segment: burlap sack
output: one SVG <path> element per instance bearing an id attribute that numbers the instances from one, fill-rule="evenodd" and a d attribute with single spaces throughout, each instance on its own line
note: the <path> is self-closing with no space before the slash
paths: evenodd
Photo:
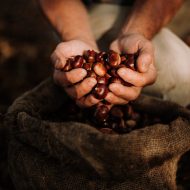
<path id="1" fill-rule="evenodd" d="M 163 101 L 144 96 L 141 96 L 133 105 L 135 108 L 144 112 L 168 119 L 168 124 L 157 124 L 133 131 L 127 134 L 121 135 L 116 134 L 114 135 L 103 134 L 93 127 L 83 123 L 71 122 L 51 121 L 51 118 L 43 120 L 44 116 L 53 114 L 59 110 L 67 98 L 61 89 L 55 86 L 51 80 L 46 80 L 36 88 L 26 93 L 15 101 L 9 109 L 6 119 L 6 125 L 10 126 L 10 130 L 12 138 L 9 147 L 9 159 L 8 157 L 10 175 L 17 190 L 31 189 L 39 190 L 53 189 L 58 190 L 62 189 L 67 190 L 91 190 L 95 189 L 100 190 L 111 190 L 162 189 L 177 189 L 176 182 L 176 178 L 177 164 L 180 157 L 190 149 L 190 126 L 189 122 L 190 116 L 190 111 L 173 103 Z"/>
<path id="2" fill-rule="evenodd" d="M 14 188 L 11 181 L 8 170 L 7 156 L 8 144 L 8 132 L 6 127 L 3 123 L 4 120 L 4 116 L 5 110 L 3 105 L 3 108 L 0 104 L 0 190 L 14 190 Z M 4 109 L 1 109 L 2 108 Z"/>

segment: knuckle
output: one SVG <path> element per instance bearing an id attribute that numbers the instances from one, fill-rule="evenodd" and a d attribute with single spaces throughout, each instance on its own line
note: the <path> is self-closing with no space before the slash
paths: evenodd
<path id="1" fill-rule="evenodd" d="M 140 81 L 139 79 L 139 85 L 137 86 L 141 87 L 145 86 L 147 82 L 146 77 L 142 76 L 144 77 L 141 77 Z"/>
<path id="2" fill-rule="evenodd" d="M 140 93 L 140 90 L 134 90 L 133 94 L 130 100 L 134 100 L 137 99 Z"/>
<path id="3" fill-rule="evenodd" d="M 153 61 L 153 56 L 151 54 L 147 53 L 146 55 L 146 59 L 149 64 L 151 64 Z"/>
<path id="4" fill-rule="evenodd" d="M 118 87 L 120 88 L 117 88 L 117 92 L 118 96 L 120 96 L 124 94 L 122 87 Z"/>
<path id="5" fill-rule="evenodd" d="M 65 79 L 71 84 L 75 83 L 74 82 L 74 75 L 73 77 L 72 73 L 66 72 L 63 74 Z"/>
<path id="6" fill-rule="evenodd" d="M 92 104 L 96 103 L 96 100 L 91 94 L 89 98 L 89 103 Z"/>

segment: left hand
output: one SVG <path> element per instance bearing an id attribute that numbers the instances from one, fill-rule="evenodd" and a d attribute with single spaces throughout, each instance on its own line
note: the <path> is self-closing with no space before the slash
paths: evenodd
<path id="1" fill-rule="evenodd" d="M 157 75 L 157 73 L 154 62 L 154 49 L 152 43 L 143 36 L 143 35 L 135 33 L 136 34 L 128 34 L 121 37 L 117 39 L 111 43 L 110 48 L 111 49 L 119 53 L 124 53 L 133 54 L 139 52 L 139 55 L 137 59 L 137 71 L 134 71 L 128 68 L 120 68 L 118 71 L 119 76 L 125 81 L 133 85 L 133 86 L 129 87 L 119 84 L 115 84 L 117 83 L 110 84 L 109 88 L 111 92 L 109 92 L 105 99 L 109 102 L 113 104 L 126 104 L 130 101 L 134 100 L 138 97 L 140 93 L 142 88 L 147 85 L 149 85 L 155 82 Z"/>

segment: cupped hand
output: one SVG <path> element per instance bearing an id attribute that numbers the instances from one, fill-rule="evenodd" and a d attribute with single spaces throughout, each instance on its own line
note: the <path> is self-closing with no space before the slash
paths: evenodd
<path id="1" fill-rule="evenodd" d="M 157 73 L 154 62 L 154 49 L 152 43 L 143 36 L 144 35 L 138 34 L 129 34 L 119 38 L 112 42 L 111 46 L 110 44 L 110 49 L 120 53 L 126 53 L 131 54 L 138 53 L 137 64 L 137 71 L 132 70 L 128 68 L 120 68 L 118 71 L 119 76 L 125 81 L 133 85 L 129 87 L 119 84 L 114 83 L 110 84 L 109 88 L 111 92 L 107 94 L 106 100 L 111 103 L 114 104 L 125 104 L 129 102 L 130 101 L 134 100 L 138 97 L 140 93 L 142 88 L 155 82 L 157 75 Z"/>
<path id="2" fill-rule="evenodd" d="M 71 40 L 73 41 L 63 42 L 59 44 L 58 44 L 51 57 L 54 67 L 54 71 L 53 76 L 55 83 L 63 87 L 68 95 L 72 98 L 75 99 L 77 104 L 82 107 L 89 107 L 100 102 L 92 95 L 88 95 L 88 94 L 96 84 L 98 82 L 93 78 L 89 77 L 85 78 L 87 74 L 86 70 L 81 68 L 74 69 L 68 72 L 65 72 L 61 69 L 63 69 L 66 63 L 66 60 L 70 57 L 83 54 L 85 50 L 91 49 L 95 49 L 95 48 L 88 44 L 82 41 L 78 40 Z"/>

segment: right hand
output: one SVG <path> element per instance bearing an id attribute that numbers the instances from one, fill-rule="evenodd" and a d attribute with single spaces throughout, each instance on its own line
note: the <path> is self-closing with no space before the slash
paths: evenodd
<path id="1" fill-rule="evenodd" d="M 64 68 L 67 59 L 72 56 L 81 55 L 83 54 L 85 50 L 92 49 L 96 49 L 88 44 L 82 41 L 78 40 L 70 40 L 72 41 L 64 42 L 60 43 L 56 48 L 52 54 L 51 57 L 54 67 L 54 71 L 53 76 L 55 83 L 63 87 L 66 92 L 71 98 L 75 99 L 77 104 L 81 107 L 89 107 L 100 102 L 92 95 L 87 95 L 92 89 L 96 84 L 98 82 L 93 78 L 85 78 L 87 74 L 86 70 L 82 68 L 74 69 L 68 72 L 65 72 L 60 69 Z"/>

